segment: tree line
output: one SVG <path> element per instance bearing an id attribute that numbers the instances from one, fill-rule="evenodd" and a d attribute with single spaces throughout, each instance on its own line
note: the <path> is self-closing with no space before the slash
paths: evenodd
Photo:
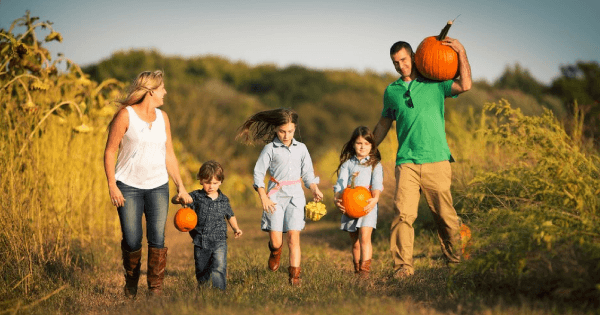
<path id="1" fill-rule="evenodd" d="M 259 110 L 281 107 L 291 107 L 299 113 L 300 120 L 297 138 L 307 144 L 313 154 L 318 157 L 326 153 L 329 148 L 341 146 L 347 139 L 349 131 L 359 125 L 374 126 L 381 114 L 383 93 L 387 85 L 396 80 L 397 76 L 390 73 L 360 72 L 349 70 L 315 70 L 299 65 L 280 67 L 270 64 L 251 66 L 243 62 L 234 62 L 218 56 L 205 56 L 186 58 L 164 55 L 155 50 L 129 50 L 115 53 L 109 58 L 82 69 L 92 80 L 101 81 L 112 77 L 122 82 L 130 82 L 139 72 L 149 69 L 162 69 L 166 74 L 166 87 L 169 92 L 165 108 L 174 118 L 174 135 L 181 140 L 184 146 L 201 160 L 215 158 L 231 161 L 230 165 L 238 171 L 248 172 L 258 149 L 244 146 L 234 141 L 236 129 L 246 117 Z M 466 112 L 470 106 L 480 111 L 485 103 L 505 98 L 514 106 L 522 109 L 525 114 L 542 114 L 545 108 L 551 109 L 559 119 L 568 122 L 574 111 L 573 104 L 576 100 L 585 114 L 585 135 L 597 141 L 598 133 L 596 129 L 600 108 L 599 101 L 600 68 L 597 62 L 579 62 L 575 65 L 562 67 L 563 75 L 546 86 L 534 79 L 527 70 L 518 65 L 507 67 L 503 75 L 493 84 L 483 81 L 476 82 L 472 91 L 455 100 L 448 100 L 447 107 L 460 112 Z"/>

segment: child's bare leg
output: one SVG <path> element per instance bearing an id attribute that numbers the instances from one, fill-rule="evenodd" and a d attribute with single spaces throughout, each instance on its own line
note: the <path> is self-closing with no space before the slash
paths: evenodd
<path id="1" fill-rule="evenodd" d="M 300 231 L 295 230 L 291 230 L 287 232 L 287 239 L 289 250 L 289 256 L 290 266 L 295 267 L 299 267 L 301 260 L 300 237 Z"/>
<path id="2" fill-rule="evenodd" d="M 372 257 L 372 248 L 371 237 L 373 228 L 371 227 L 362 227 L 361 229 L 360 227 L 358 234 L 359 234 L 360 252 L 360 256 L 362 261 L 366 261 L 371 259 Z"/>
<path id="3" fill-rule="evenodd" d="M 354 269 L 355 273 L 359 273 L 359 267 L 361 251 L 361 246 L 359 240 L 359 233 L 357 232 L 349 232 L 349 235 L 351 239 L 352 243 L 352 256 Z"/>
<path id="4" fill-rule="evenodd" d="M 282 244 L 282 234 L 284 234 L 280 231 L 269 231 L 269 233 L 271 245 L 274 248 L 280 248 Z"/>
<path id="5" fill-rule="evenodd" d="M 282 232 L 270 231 L 269 233 L 270 237 L 269 246 L 270 253 L 268 261 L 268 266 L 270 270 L 275 271 L 279 269 L 280 264 L 280 260 L 282 249 Z"/>
<path id="6" fill-rule="evenodd" d="M 300 264 L 301 260 L 300 239 L 300 231 L 296 230 L 291 230 L 287 232 L 287 239 L 289 250 L 289 257 L 290 265 L 288 269 L 289 275 L 289 283 L 293 286 L 301 286 L 301 281 L 300 277 L 301 269 Z"/>
<path id="7" fill-rule="evenodd" d="M 371 236 L 373 228 L 369 227 L 363 227 L 359 229 L 359 238 L 361 254 L 361 259 L 359 271 L 359 275 L 364 278 L 368 278 L 371 270 L 372 246 L 371 240 Z"/>

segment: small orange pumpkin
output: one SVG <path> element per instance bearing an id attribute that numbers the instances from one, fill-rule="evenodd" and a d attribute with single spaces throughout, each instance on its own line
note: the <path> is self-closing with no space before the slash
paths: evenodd
<path id="1" fill-rule="evenodd" d="M 197 223 L 197 216 L 194 210 L 190 208 L 180 208 L 177 212 L 174 218 L 174 224 L 177 229 L 182 232 L 187 232 L 195 228 Z"/>
<path id="2" fill-rule="evenodd" d="M 424 39 L 420 44 L 417 49 L 414 57 L 416 66 L 421 75 L 432 80 L 443 81 L 455 78 L 458 74 L 458 54 L 450 47 L 442 44 L 442 40 L 445 39 L 449 29 L 452 24 L 452 21 L 448 21 L 447 25 L 441 32 L 439 36 L 431 36 Z"/>
<path id="3" fill-rule="evenodd" d="M 367 214 L 364 210 L 364 207 L 368 204 L 368 200 L 372 198 L 370 190 L 364 187 L 360 186 L 355 186 L 354 181 L 357 175 L 358 174 L 353 174 L 351 181 L 351 185 L 344 189 L 342 196 L 342 205 L 345 209 L 345 213 L 348 217 L 353 218 L 359 218 Z"/>
<path id="4" fill-rule="evenodd" d="M 469 259 L 470 257 L 471 235 L 471 231 L 469 227 L 465 224 L 462 224 L 460 228 L 461 244 L 461 248 L 462 254 L 464 259 Z"/>

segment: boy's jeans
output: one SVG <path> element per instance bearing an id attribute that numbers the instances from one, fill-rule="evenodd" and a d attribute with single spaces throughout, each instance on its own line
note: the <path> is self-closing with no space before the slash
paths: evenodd
<path id="1" fill-rule="evenodd" d="M 118 180 L 117 185 L 126 200 L 124 206 L 118 208 L 118 211 L 123 238 L 122 243 L 127 251 L 133 252 L 139 250 L 142 246 L 143 229 L 142 226 L 142 217 L 145 213 L 148 246 L 158 248 L 164 248 L 164 234 L 168 211 L 169 187 L 168 183 L 152 189 L 140 189 L 129 186 L 119 181 Z"/>
<path id="2" fill-rule="evenodd" d="M 198 246 L 194 245 L 194 254 L 196 275 L 199 285 L 211 280 L 213 286 L 222 290 L 226 290 L 227 262 L 227 241 L 212 242 L 212 248 L 202 248 Z"/>

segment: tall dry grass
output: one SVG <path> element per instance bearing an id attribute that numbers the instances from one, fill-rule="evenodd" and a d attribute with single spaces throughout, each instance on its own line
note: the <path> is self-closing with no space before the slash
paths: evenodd
<path id="1" fill-rule="evenodd" d="M 116 95 L 119 82 L 108 80 L 99 84 L 88 79 L 77 65 L 64 58 L 53 60 L 38 38 L 40 28 L 49 29 L 45 41 L 61 41 L 62 37 L 49 23 L 41 22 L 27 13 L 24 17 L 16 20 L 8 31 L 3 31 L 0 37 L 2 52 L 0 63 L 0 138 L 1 142 L 0 167 L 2 174 L 0 178 L 0 252 L 2 252 L 0 298 L 4 300 L 21 299 L 29 302 L 71 281 L 75 271 L 93 265 L 95 256 L 118 231 L 115 215 L 108 210 L 102 163 L 107 124 L 114 110 L 105 100 Z M 66 71 L 58 71 L 59 63 L 66 63 Z M 24 34 L 12 34 L 19 28 L 24 30 Z"/>

